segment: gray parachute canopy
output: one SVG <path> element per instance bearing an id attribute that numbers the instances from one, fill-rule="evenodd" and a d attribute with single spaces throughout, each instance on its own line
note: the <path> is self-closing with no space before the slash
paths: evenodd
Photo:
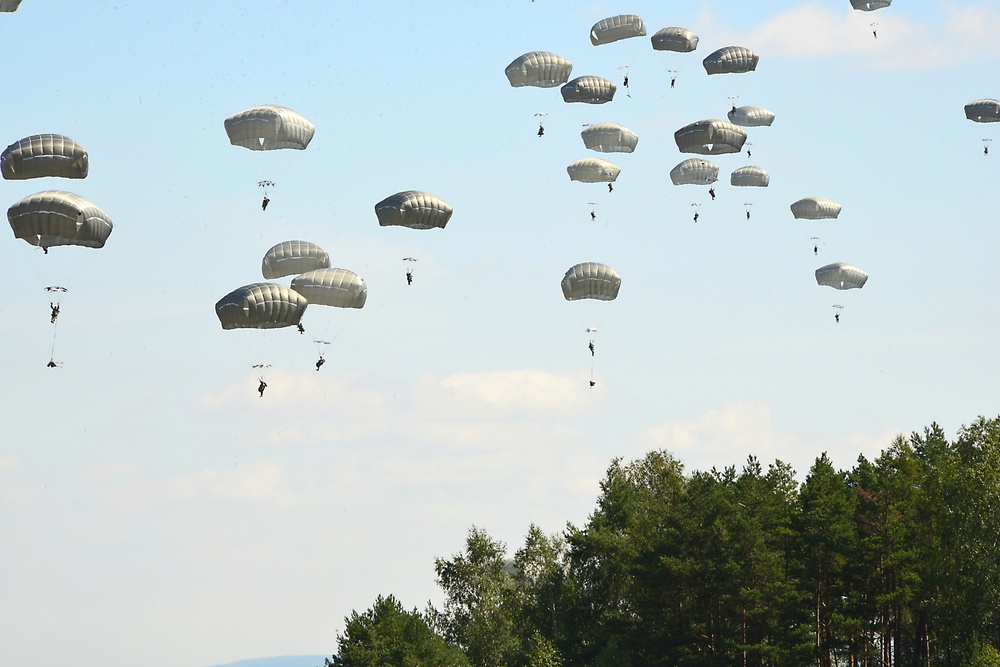
<path id="1" fill-rule="evenodd" d="M 676 131 L 674 135 L 676 144 L 681 152 L 711 155 L 734 153 L 740 152 L 747 138 L 746 132 L 734 124 L 726 121 L 716 119 L 700 120 Z"/>
<path id="2" fill-rule="evenodd" d="M 271 329 L 297 325 L 309 304 L 305 297 L 286 286 L 274 283 L 254 283 L 239 288 L 228 294 L 218 301 L 215 307 L 217 315 L 224 330 L 241 329 Z"/>
<path id="3" fill-rule="evenodd" d="M 103 247 L 113 228 L 112 221 L 99 207 L 81 196 L 66 191 L 44 191 L 26 197 L 8 208 L 7 216 L 15 236 L 32 245 L 47 248 L 56 246 L 71 245 L 95 248 Z"/>
<path id="4" fill-rule="evenodd" d="M 631 14 L 624 14 L 606 18 L 593 25 L 590 34 L 590 40 L 594 46 L 602 45 L 629 38 L 646 35 L 646 30 L 642 19 L 638 16 Z"/>
<path id="5" fill-rule="evenodd" d="M 791 211 L 795 219 L 807 219 L 811 220 L 828 219 L 834 219 L 838 217 L 842 207 L 834 201 L 824 198 L 811 196 L 799 200 L 790 205 Z"/>
<path id="6" fill-rule="evenodd" d="M 505 72 L 511 86 L 516 87 L 530 86 L 534 87 L 549 88 L 559 86 L 567 82 L 572 71 L 572 62 L 554 53 L 539 51 L 534 51 L 519 56 L 506 67 Z"/>
<path id="7" fill-rule="evenodd" d="M 340 308 L 353 308 L 360 309 L 365 305 L 367 297 L 367 288 L 365 282 L 358 274 L 343 268 L 324 268 L 306 272 L 293 279 L 291 283 L 291 288 L 306 298 L 310 304 L 322 305 Z"/>
<path id="8" fill-rule="evenodd" d="M 688 184 L 705 185 L 718 181 L 719 166 L 711 162 L 700 158 L 692 158 L 679 163 L 671 170 L 670 175 L 671 180 L 674 185 L 684 185 Z"/>
<path id="9" fill-rule="evenodd" d="M 715 51 L 703 60 L 703 65 L 709 75 L 729 73 L 743 73 L 755 70 L 759 60 L 759 56 L 748 48 L 737 46 L 729 46 Z"/>
<path id="10" fill-rule="evenodd" d="M 321 247 L 313 243 L 300 240 L 288 240 L 275 245 L 267 251 L 262 260 L 262 274 L 265 279 L 271 280 L 291 275 L 296 275 L 317 269 L 330 268 L 329 254 Z"/>
<path id="11" fill-rule="evenodd" d="M 587 126 L 581 133 L 582 138 L 586 148 L 603 153 L 632 153 L 636 147 L 638 139 L 637 134 L 625 126 L 617 123 L 598 123 Z"/>
<path id="12" fill-rule="evenodd" d="M 56 177 L 76 179 L 87 178 L 89 167 L 88 152 L 70 138 L 57 134 L 38 134 L 23 138 L 8 146 L 0 156 L 0 170 L 4 179 L 11 180 L 21 180 L 45 177 Z"/>
<path id="13" fill-rule="evenodd" d="M 696 49 L 700 38 L 693 31 L 680 27 L 668 27 L 658 31 L 651 37 L 652 49 L 660 51 L 691 52 Z"/>
<path id="14" fill-rule="evenodd" d="M 771 126 L 775 118 L 775 114 L 768 110 L 760 107 L 750 106 L 742 106 L 728 111 L 728 117 L 731 122 L 737 125 L 746 127 Z"/>
<path id="15" fill-rule="evenodd" d="M 586 158 L 573 163 L 567 167 L 567 171 L 571 180 L 587 183 L 614 182 L 617 178 L 621 171 L 619 167 L 608 161 L 597 158 Z"/>
<path id="16" fill-rule="evenodd" d="M 965 105 L 964 109 L 967 119 L 977 122 L 982 123 L 1000 122 L 1000 101 L 993 99 L 981 99 Z"/>
<path id="17" fill-rule="evenodd" d="M 441 199 L 428 193 L 414 190 L 410 190 L 396 193 L 384 199 L 375 205 L 375 211 L 380 226 L 401 226 L 419 230 L 425 230 L 435 228 L 445 228 L 453 213 L 453 208 Z"/>
<path id="18" fill-rule="evenodd" d="M 769 174 L 763 169 L 757 166 L 747 166 L 736 169 L 731 173 L 730 182 L 732 186 L 745 187 L 767 187 L 769 184 Z"/>
<path id="19" fill-rule="evenodd" d="M 18 7 L 22 0 L 0 0 L 0 12 L 12 12 L 16 11 Z"/>
<path id="20" fill-rule="evenodd" d="M 868 274 L 855 266 L 842 262 L 838 262 L 821 267 L 814 272 L 818 285 L 831 287 L 840 290 L 859 289 L 864 286 L 868 278 Z"/>
<path id="21" fill-rule="evenodd" d="M 615 270 L 608 266 L 597 262 L 583 262 L 568 269 L 561 283 L 564 298 L 569 301 L 588 299 L 607 301 L 616 299 L 621 285 L 621 279 Z"/>
<path id="22" fill-rule="evenodd" d="M 288 108 L 272 105 L 261 105 L 242 111 L 227 118 L 224 123 L 226 131 L 232 145 L 245 147 L 251 150 L 265 150 L 288 149 L 305 150 L 315 133 L 315 126 L 298 113 Z"/>
<path id="23" fill-rule="evenodd" d="M 601 104 L 612 101 L 616 91 L 616 85 L 610 81 L 601 77 L 589 75 L 575 78 L 562 86 L 560 91 L 564 101 L 568 103 L 578 103 Z"/>
<path id="24" fill-rule="evenodd" d="M 890 6 L 892 0 L 849 0 L 853 9 L 863 11 L 872 11 L 884 8 Z"/>

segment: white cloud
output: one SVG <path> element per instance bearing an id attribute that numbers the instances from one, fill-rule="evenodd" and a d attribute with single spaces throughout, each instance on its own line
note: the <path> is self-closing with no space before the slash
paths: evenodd
<path id="1" fill-rule="evenodd" d="M 292 479 L 282 466 L 272 461 L 263 460 L 230 469 L 205 468 L 193 473 L 169 478 L 163 484 L 163 491 L 176 498 L 195 500 L 209 498 L 240 502 L 262 503 L 286 507 L 310 500 L 309 484 L 303 485 L 299 479 Z"/>
<path id="2" fill-rule="evenodd" d="M 947 8 L 947 20 L 941 24 L 914 22 L 901 12 L 886 10 L 882 12 L 860 12 L 842 8 L 838 10 L 821 4 L 811 3 L 783 12 L 767 20 L 749 33 L 731 36 L 762 54 L 762 58 L 775 56 L 809 58 L 849 55 L 863 56 L 870 66 L 881 68 L 909 68 L 946 67 L 1000 55 L 1000 40 L 995 40 L 1000 28 L 1000 11 L 985 5 Z M 873 37 L 871 23 L 877 23 L 878 39 Z"/>
<path id="3" fill-rule="evenodd" d="M 10 455 L 8 456 L 0 456 L 0 473 L 18 470 L 20 466 L 20 458 L 16 456 Z"/>
<path id="4" fill-rule="evenodd" d="M 102 465 L 94 465 L 88 466 L 80 472 L 80 477 L 85 480 L 92 481 L 102 481 L 115 479 L 132 475 L 137 471 L 138 467 L 134 463 L 124 462 L 120 462 Z"/>
<path id="5" fill-rule="evenodd" d="M 893 429 L 871 434 L 856 433 L 835 441 L 820 437 L 806 440 L 801 436 L 782 431 L 774 426 L 770 404 L 757 400 L 730 403 L 689 419 L 673 419 L 648 429 L 637 437 L 631 453 L 635 458 L 655 449 L 666 449 L 676 455 L 689 472 L 736 465 L 738 470 L 750 455 L 756 456 L 764 466 L 777 459 L 792 465 L 801 480 L 817 457 L 825 451 L 837 469 L 851 469 L 860 453 L 871 459 L 888 446 L 900 430 Z"/>

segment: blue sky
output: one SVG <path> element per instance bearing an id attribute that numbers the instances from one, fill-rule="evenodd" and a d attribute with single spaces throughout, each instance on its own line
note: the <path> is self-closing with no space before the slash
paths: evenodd
<path id="1" fill-rule="evenodd" d="M 37 252 L 9 234 L 1 252 L 4 429 L 0 439 L 0 573 L 0 663 L 199 666 L 274 655 L 332 653 L 344 616 L 391 592 L 409 607 L 437 601 L 432 559 L 456 553 L 473 523 L 517 548 L 531 521 L 552 532 L 587 519 L 609 460 L 667 447 L 692 470 L 781 458 L 803 473 L 823 450 L 842 468 L 936 419 L 949 433 L 978 416 L 997 412 L 997 227 L 991 201 L 1000 155 L 982 156 L 982 141 L 999 133 L 964 119 L 964 103 L 1000 96 L 993 64 L 1000 50 L 1000 5 L 995 1 L 902 3 L 872 14 L 851 11 L 847 1 L 804 2 L 606 3 L 524 2 L 455 7 L 455 3 L 129 2 L 101 3 L 25 0 L 17 13 L 0 15 L 0 33 L 8 54 L 1 144 L 43 131 L 69 135 L 89 150 L 92 168 L 86 181 L 2 181 L 5 205 L 43 189 L 70 189 L 97 203 L 116 223 L 105 249 L 88 254 L 63 303 L 55 354 L 62 368 L 45 368 L 53 335 Z M 260 257 L 276 242 L 299 238 L 318 243 L 369 284 L 365 309 L 332 321 L 333 343 L 320 373 L 308 338 L 285 331 L 262 399 L 240 335 L 221 330 L 212 306 L 224 293 L 260 279 Z M 723 118 L 733 97 L 776 113 L 773 127 L 749 129 L 753 155 L 720 155 L 716 202 L 700 187 L 671 185 L 668 171 L 685 157 L 673 143 L 673 131 L 702 118 Z M 564 104 L 557 89 L 510 88 L 502 70 L 512 59 L 531 50 L 555 51 L 574 62 L 573 76 L 595 74 L 619 81 L 627 64 L 631 87 L 603 106 Z M 257 104 L 288 105 L 318 127 L 308 150 L 255 153 L 228 145 L 224 118 Z M 622 122 L 640 135 L 635 154 L 608 157 L 623 169 L 614 190 L 569 181 L 564 167 L 583 157 L 582 124 Z M 621 12 L 642 15 L 649 33 L 673 24 L 695 30 L 701 42 L 693 54 L 654 53 L 647 37 L 593 48 L 587 36 L 595 21 Z M 428 190 L 455 207 L 447 229 L 424 232 L 379 228 L 372 207 L 385 196 L 406 189 Z M 620 297 L 597 313 L 562 299 L 559 283 L 565 270 L 582 260 L 607 262 L 623 276 Z M 754 73 L 707 77 L 700 59 L 731 43 L 753 48 L 762 58 Z M 847 260 L 871 274 L 865 289 L 842 293 L 815 285 L 816 267 Z M 844 206 L 836 221 L 794 221 L 788 205 L 812 194 Z M 731 188 L 728 173 L 750 163 L 772 175 L 768 189 Z M 590 317 L 600 318 L 593 389 L 586 332 Z M 406 286 L 402 256 L 419 256 L 414 285 Z M 260 211 L 260 179 L 275 180 L 268 211 Z M 536 138 L 537 112 L 545 112 L 546 136 Z"/>

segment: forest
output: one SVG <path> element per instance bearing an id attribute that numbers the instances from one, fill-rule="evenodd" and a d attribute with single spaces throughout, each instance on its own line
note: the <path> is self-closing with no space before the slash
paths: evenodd
<path id="1" fill-rule="evenodd" d="M 653 451 L 636 461 L 613 460 L 602 482 L 595 507 L 584 526 L 571 525 L 551 535 L 533 524 L 512 557 L 506 546 L 475 525 L 469 530 L 463 552 L 435 560 L 436 581 L 444 593 L 443 608 L 407 609 L 393 595 L 379 596 L 369 610 L 350 614 L 326 667 L 442 665 L 485 667 L 742 667 L 785 666 L 916 667 L 1000 667 L 1000 420 L 980 417 L 950 441 L 937 424 L 891 442 L 874 461 L 860 456 L 850 470 L 837 470 L 825 453 L 817 457 L 801 483 L 789 465 L 776 460 L 765 468 L 752 456 L 741 466 L 686 473 L 683 464 L 668 451 Z"/>

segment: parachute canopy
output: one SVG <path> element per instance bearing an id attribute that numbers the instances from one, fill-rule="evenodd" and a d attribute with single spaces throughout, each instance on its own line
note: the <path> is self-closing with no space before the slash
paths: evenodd
<path id="1" fill-rule="evenodd" d="M 56 177 L 76 179 L 86 178 L 89 168 L 88 152 L 70 138 L 57 134 L 39 134 L 26 137 L 8 146 L 0 156 L 0 170 L 5 180 L 21 180 L 45 177 Z"/>
<path id="2" fill-rule="evenodd" d="M 262 259 L 262 275 L 267 280 L 303 273 L 317 269 L 330 268 L 329 254 L 319 246 L 310 242 L 298 240 L 291 240 L 279 243 L 269 249 Z"/>
<path id="3" fill-rule="evenodd" d="M 892 0 L 849 0 L 853 9 L 863 11 L 872 11 L 884 8 L 890 6 Z"/>
<path id="4" fill-rule="evenodd" d="M 401 226 L 419 230 L 425 230 L 435 228 L 445 228 L 453 213 L 453 208 L 441 199 L 428 193 L 414 190 L 408 190 L 391 195 L 375 205 L 375 210 L 380 226 Z"/>
<path id="5" fill-rule="evenodd" d="M 516 87 L 531 86 L 535 87 L 548 88 L 559 86 L 567 82 L 572 71 L 572 62 L 554 53 L 539 51 L 534 51 L 519 56 L 506 67 L 505 72 L 511 86 Z"/>
<path id="6" fill-rule="evenodd" d="M 597 158 L 586 158 L 570 164 L 567 168 L 567 171 L 571 180 L 587 183 L 614 182 L 621 171 L 619 167 L 608 161 Z"/>
<path id="7" fill-rule="evenodd" d="M 842 262 L 838 262 L 821 267 L 814 272 L 818 285 L 832 287 L 840 290 L 859 289 L 864 286 L 868 278 L 868 274 L 855 266 Z"/>
<path id="8" fill-rule="evenodd" d="M 272 105 L 263 105 L 251 108 L 233 115 L 225 120 L 225 129 L 232 145 L 244 147 L 253 150 L 297 149 L 304 150 L 310 142 L 315 132 L 315 126 L 297 112 L 284 107 Z"/>
<path id="9" fill-rule="evenodd" d="M 590 40 L 594 46 L 602 45 L 629 38 L 646 35 L 646 30 L 642 19 L 638 16 L 630 14 L 625 14 L 606 18 L 593 25 L 590 34 Z"/>
<path id="10" fill-rule="evenodd" d="M 842 207 L 834 201 L 819 197 L 807 197 L 797 201 L 790 205 L 791 211 L 793 215 L 796 219 L 807 219 L 811 220 L 826 219 L 834 219 L 838 217 Z"/>
<path id="11" fill-rule="evenodd" d="M 967 119 L 981 123 L 1000 122 L 1000 101 L 993 99 L 983 99 L 966 104 L 964 108 Z"/>
<path id="12" fill-rule="evenodd" d="M 733 153 L 740 152 L 747 138 L 746 132 L 731 122 L 715 119 L 697 121 L 674 132 L 675 142 L 681 152 L 711 155 Z"/>
<path id="13" fill-rule="evenodd" d="M 22 0 L 0 0 L 0 12 L 12 12 L 16 11 L 18 7 Z"/>
<path id="14" fill-rule="evenodd" d="M 616 90 L 616 85 L 610 81 L 601 77 L 589 75 L 575 78 L 563 85 L 560 91 L 564 101 L 568 103 L 576 103 L 603 104 L 613 100 Z"/>
<path id="15" fill-rule="evenodd" d="M 292 289 L 302 295 L 312 304 L 323 305 L 341 308 L 361 308 L 365 305 L 367 297 L 367 288 L 365 282 L 358 274 L 343 268 L 322 268 L 303 273 L 292 280 L 291 285 Z"/>
<path id="16" fill-rule="evenodd" d="M 228 294 L 218 301 L 215 306 L 217 315 L 224 330 L 251 328 L 256 329 L 269 329 L 293 326 L 298 324 L 308 304 L 305 297 L 286 286 L 274 283 L 254 283 L 239 288 Z"/>
<path id="17" fill-rule="evenodd" d="M 71 245 L 95 248 L 103 247 L 113 228 L 111 220 L 100 208 L 81 196 L 66 191 L 44 191 L 29 196 L 14 204 L 8 209 L 7 216 L 16 238 L 20 238 L 32 245 L 47 248 L 55 246 Z"/>
<path id="18" fill-rule="evenodd" d="M 667 27 L 656 32 L 651 38 L 652 46 L 654 50 L 662 51 L 687 52 L 694 51 L 697 47 L 700 38 L 692 31 L 681 27 Z"/>
<path id="19" fill-rule="evenodd" d="M 566 273 L 561 283 L 564 298 L 569 301 L 584 299 L 592 299 L 606 301 L 614 300 L 617 296 L 621 285 L 621 279 L 615 270 L 608 266 L 597 262 L 584 262 L 571 267 Z"/>
<path id="20" fill-rule="evenodd" d="M 634 151 L 638 140 L 637 134 L 625 126 L 617 123 L 599 123 L 587 126 L 581 133 L 582 138 L 586 148 L 603 153 L 630 153 Z"/>
<path id="21" fill-rule="evenodd" d="M 773 122 L 775 118 L 775 114 L 768 110 L 760 107 L 750 106 L 742 106 L 728 111 L 728 117 L 731 122 L 740 126 L 747 127 L 770 126 Z"/>
<path id="22" fill-rule="evenodd" d="M 687 184 L 706 185 L 718 181 L 719 166 L 711 162 L 700 158 L 693 158 L 684 161 L 675 166 L 670 173 L 671 182 L 675 185 L 683 185 Z"/>
<path id="23" fill-rule="evenodd" d="M 730 182 L 732 186 L 745 187 L 767 187 L 769 184 L 769 174 L 763 169 L 757 166 L 747 166 L 736 169 L 731 173 Z"/>
<path id="24" fill-rule="evenodd" d="M 755 70 L 759 60 L 759 56 L 751 50 L 741 46 L 729 46 L 715 51 L 703 60 L 703 65 L 709 75 L 731 73 L 743 73 Z"/>

